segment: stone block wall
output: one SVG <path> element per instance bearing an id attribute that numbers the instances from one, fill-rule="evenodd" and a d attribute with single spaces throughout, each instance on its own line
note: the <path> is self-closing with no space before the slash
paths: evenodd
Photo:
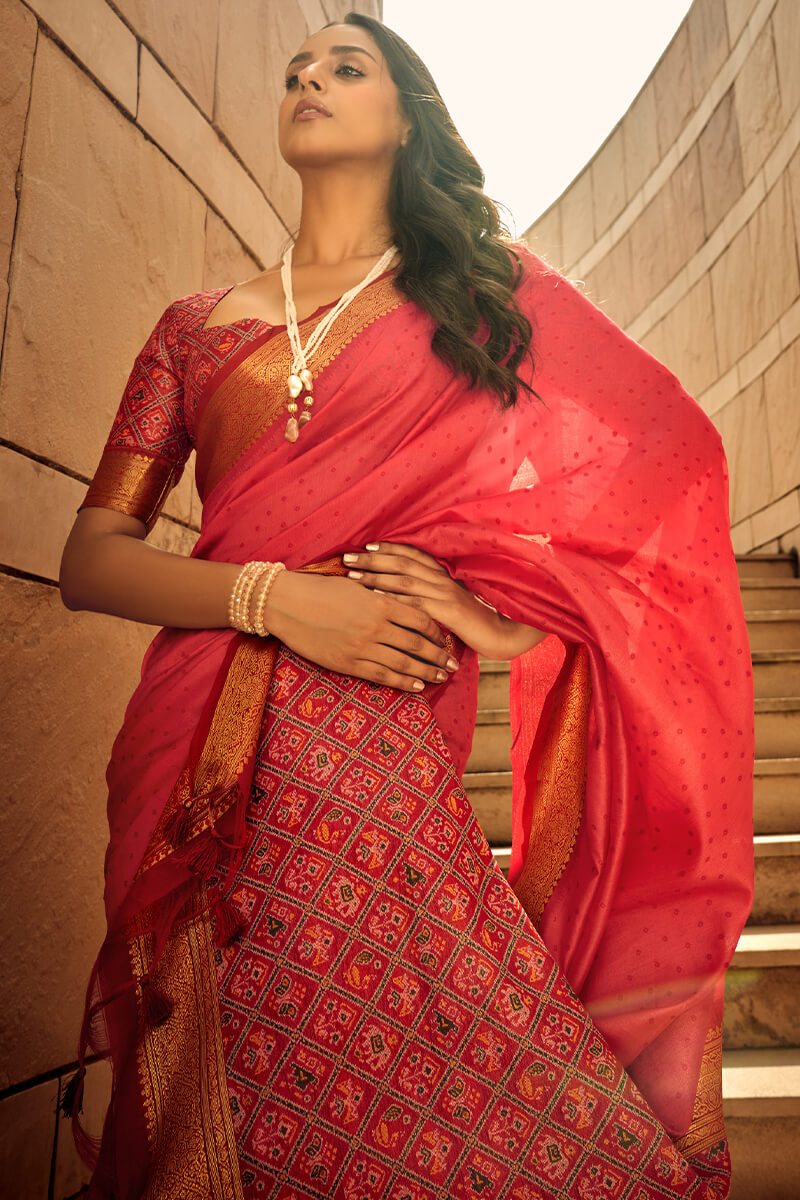
<path id="1" fill-rule="evenodd" d="M 800 4 L 795 0 L 695 0 L 680 28 L 625 116 L 574 182 L 524 236 L 533 249 L 573 279 L 583 281 L 588 296 L 674 372 L 699 401 L 721 432 L 729 462 L 732 535 L 737 552 L 800 549 L 800 50 Z"/>
<path id="2" fill-rule="evenodd" d="M 55 1121 L 56 1099 L 73 1062 L 85 982 L 103 932 L 102 871 L 106 834 L 104 769 L 152 629 L 97 615 L 68 613 L 55 588 L 62 545 L 98 459 L 133 359 L 164 307 L 178 295 L 247 278 L 278 258 L 298 218 L 299 186 L 278 155 L 274 130 L 284 64 L 309 32 L 355 8 L 380 16 L 381 0 L 0 0 L 0 474 L 0 596 L 4 665 L 0 704 L 4 796 L 0 812 L 0 909 L 3 913 L 0 987 L 0 1179 L 17 1200 L 69 1197 L 84 1180 L 66 1124 Z M 187 553 L 195 540 L 199 510 L 189 469 L 152 534 L 155 545 Z"/>

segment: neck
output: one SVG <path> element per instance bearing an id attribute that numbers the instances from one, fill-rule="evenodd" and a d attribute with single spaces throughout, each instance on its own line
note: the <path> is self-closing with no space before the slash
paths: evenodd
<path id="1" fill-rule="evenodd" d="M 393 236 L 388 217 L 388 193 L 391 168 L 381 175 L 371 163 L 369 172 L 355 168 L 338 170 L 320 169 L 302 172 L 302 201 L 300 225 L 293 253 L 293 264 L 334 266 L 348 259 L 378 257 L 393 243 Z"/>

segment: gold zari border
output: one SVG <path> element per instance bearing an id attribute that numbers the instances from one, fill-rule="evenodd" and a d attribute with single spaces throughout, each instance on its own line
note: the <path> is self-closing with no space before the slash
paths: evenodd
<path id="1" fill-rule="evenodd" d="M 678 1149 L 685 1158 L 690 1159 L 725 1138 L 722 1101 L 722 1025 L 709 1028 L 704 1048 L 692 1120 L 689 1130 L 677 1142 Z"/>
<path id="2" fill-rule="evenodd" d="M 232 1120 L 220 1023 L 213 941 L 205 889 L 201 884 L 193 899 L 191 917 L 172 933 L 156 968 L 157 985 L 167 992 L 175 1006 L 167 1022 L 152 1029 L 144 1023 L 140 1000 L 140 1027 L 143 1032 L 137 1047 L 137 1063 L 147 1132 L 149 1161 L 148 1185 L 143 1200 L 242 1200 L 243 1196 L 235 1134 Z M 129 949 L 134 976 L 149 973 L 152 948 L 151 935 L 130 938 Z"/>
<path id="3" fill-rule="evenodd" d="M 275 334 L 250 354 L 219 386 L 210 398 L 198 423 L 196 480 L 201 497 L 205 498 L 229 470 L 280 415 L 286 415 L 287 381 L 291 372 L 292 354 L 287 334 L 284 330 Z M 376 281 L 361 293 L 333 324 L 312 363 L 315 377 L 337 357 L 349 342 L 374 321 L 407 302 L 407 297 L 395 288 L 392 275 Z M 310 317 L 299 323 L 304 342 L 318 317 Z"/>
<path id="4" fill-rule="evenodd" d="M 81 507 L 93 506 L 110 508 L 141 520 L 150 532 L 169 493 L 181 475 L 182 467 L 162 458 L 123 447 L 106 447 Z"/>
<path id="5" fill-rule="evenodd" d="M 182 771 L 151 839 L 149 848 L 138 871 L 140 876 L 174 852 L 176 848 L 166 835 L 165 826 L 182 804 L 191 804 L 191 825 L 187 840 L 217 822 L 236 801 L 236 792 L 224 793 L 235 784 L 252 754 L 259 735 L 277 647 L 275 640 L 241 636 L 229 668 L 192 781 L 187 768 Z"/>
<path id="6" fill-rule="evenodd" d="M 579 829 L 584 801 L 588 719 L 591 685 L 587 647 L 580 645 L 575 649 L 566 679 L 558 685 L 541 753 L 527 855 L 519 878 L 514 885 L 514 891 L 534 924 L 538 922 L 573 850 Z"/>

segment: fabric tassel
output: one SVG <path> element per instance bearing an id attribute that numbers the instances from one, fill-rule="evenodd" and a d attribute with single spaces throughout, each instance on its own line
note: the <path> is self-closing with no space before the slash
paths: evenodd
<path id="1" fill-rule="evenodd" d="M 71 1118 L 77 1113 L 83 1112 L 83 1096 L 84 1092 L 85 1068 L 80 1067 L 66 1085 L 58 1105 L 61 1114 L 66 1118 Z"/>
<path id="2" fill-rule="evenodd" d="M 174 814 L 166 821 L 164 828 L 164 837 L 175 847 L 183 845 L 187 839 L 191 825 L 191 805 L 181 804 Z"/>
<path id="3" fill-rule="evenodd" d="M 165 1023 L 172 1013 L 175 1005 L 172 1000 L 162 992 L 152 980 L 148 974 L 141 976 L 139 982 L 141 990 L 144 1020 L 146 1025 L 151 1028 L 155 1028 Z"/>
<path id="4" fill-rule="evenodd" d="M 223 947 L 228 945 L 242 934 L 245 928 L 246 924 L 239 909 L 231 902 L 220 898 L 217 902 L 214 909 L 216 934 L 219 945 Z"/>
<path id="5" fill-rule="evenodd" d="M 197 839 L 198 843 L 185 855 L 185 863 L 194 874 L 205 877 L 211 874 L 217 864 L 218 858 L 218 846 L 212 835 L 201 836 Z"/>

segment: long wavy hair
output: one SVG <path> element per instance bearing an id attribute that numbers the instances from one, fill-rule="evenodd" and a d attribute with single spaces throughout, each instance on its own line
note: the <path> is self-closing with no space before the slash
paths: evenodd
<path id="1" fill-rule="evenodd" d="M 532 388 L 518 376 L 517 369 L 526 357 L 533 358 L 531 322 L 518 306 L 514 294 L 523 270 L 493 201 L 483 191 L 484 173 L 458 132 L 428 69 L 409 45 L 379 20 L 350 11 L 343 23 L 363 27 L 383 53 L 411 128 L 406 145 L 398 149 L 390 185 L 389 216 L 402 261 L 395 284 L 438 323 L 431 345 L 438 357 L 471 382 L 495 393 L 504 409 L 515 405 L 520 387 L 535 395 Z M 489 334 L 479 343 L 475 338 L 483 318 Z"/>

